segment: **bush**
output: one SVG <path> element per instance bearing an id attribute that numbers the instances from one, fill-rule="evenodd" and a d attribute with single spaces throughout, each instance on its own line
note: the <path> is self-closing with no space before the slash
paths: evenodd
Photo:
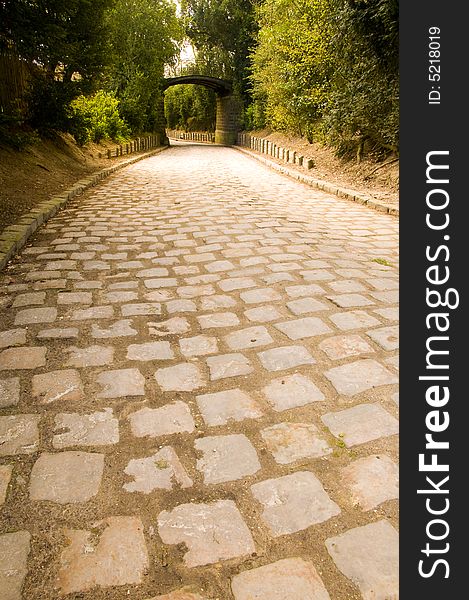
<path id="1" fill-rule="evenodd" d="M 130 136 L 130 131 L 124 120 L 120 117 L 118 109 L 119 101 L 114 95 L 99 89 L 93 96 L 85 96 L 81 95 L 70 103 L 68 113 L 70 125 L 70 130 L 77 142 L 82 145 L 89 141 L 99 142 L 103 139 L 110 139 L 116 141 L 123 141 Z"/>

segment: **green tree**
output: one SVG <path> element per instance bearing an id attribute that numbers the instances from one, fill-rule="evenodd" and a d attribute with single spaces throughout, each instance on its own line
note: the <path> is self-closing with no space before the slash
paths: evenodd
<path id="1" fill-rule="evenodd" d="M 178 51 L 178 44 L 182 38 L 182 30 L 176 15 L 175 4 L 169 0 L 118 0 L 108 14 L 107 23 L 109 30 L 111 64 L 108 74 L 108 87 L 115 92 L 120 101 L 119 110 L 134 132 L 150 131 L 154 129 L 159 117 L 158 110 L 162 98 L 161 81 L 166 65 L 174 64 Z"/>
<path id="2" fill-rule="evenodd" d="M 96 78 L 103 70 L 106 54 L 106 33 L 104 21 L 105 12 L 114 0 L 35 0 L 15 0 L 1 3 L 0 43 L 4 50 L 12 51 L 31 65 L 33 76 L 33 86 L 30 104 L 31 120 L 35 126 L 57 127 L 62 128 L 66 126 L 66 107 L 70 100 L 82 93 L 91 91 L 97 82 Z"/>
<path id="3" fill-rule="evenodd" d="M 250 84 L 249 80 L 250 50 L 254 43 L 257 30 L 254 7 L 258 0 L 183 0 L 181 4 L 184 17 L 187 35 L 196 47 L 199 66 L 206 65 L 206 70 L 205 74 L 232 79 L 236 93 L 246 101 L 250 100 Z"/>

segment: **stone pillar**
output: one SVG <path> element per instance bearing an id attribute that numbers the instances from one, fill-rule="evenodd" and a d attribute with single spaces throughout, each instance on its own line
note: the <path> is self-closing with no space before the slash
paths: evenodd
<path id="1" fill-rule="evenodd" d="M 166 120 L 164 110 L 164 95 L 165 94 L 161 93 L 161 97 L 157 101 L 155 129 L 155 133 L 159 134 L 159 140 L 162 145 L 169 145 L 169 140 L 166 133 Z"/>
<path id="2" fill-rule="evenodd" d="M 217 96 L 216 101 L 217 112 L 216 115 L 216 120 L 215 143 L 229 146 L 230 145 L 236 145 L 237 136 L 240 126 L 239 122 L 240 108 L 239 101 L 231 95 L 229 96 Z"/>

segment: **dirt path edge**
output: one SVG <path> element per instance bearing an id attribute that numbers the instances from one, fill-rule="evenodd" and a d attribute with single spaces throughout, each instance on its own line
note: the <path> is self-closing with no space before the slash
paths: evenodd
<path id="1" fill-rule="evenodd" d="M 0 272 L 8 263 L 26 244 L 28 240 L 41 225 L 57 213 L 57 211 L 71 199 L 97 184 L 102 180 L 117 171 L 139 161 L 152 156 L 168 148 L 170 146 L 162 146 L 96 172 L 79 180 L 71 187 L 60 194 L 38 204 L 30 211 L 22 215 L 16 223 L 7 227 L 0 232 Z"/>

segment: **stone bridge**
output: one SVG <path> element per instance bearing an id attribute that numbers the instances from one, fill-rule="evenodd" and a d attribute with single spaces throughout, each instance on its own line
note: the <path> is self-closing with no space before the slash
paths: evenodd
<path id="1" fill-rule="evenodd" d="M 240 118 L 240 108 L 239 101 L 233 95 L 232 83 L 229 81 L 213 77 L 201 75 L 187 75 L 164 79 L 163 86 L 163 91 L 174 85 L 187 84 L 201 85 L 216 91 L 216 120 L 215 143 L 223 145 L 234 145 L 240 128 L 239 122 Z M 162 115 L 164 115 L 164 106 Z"/>

